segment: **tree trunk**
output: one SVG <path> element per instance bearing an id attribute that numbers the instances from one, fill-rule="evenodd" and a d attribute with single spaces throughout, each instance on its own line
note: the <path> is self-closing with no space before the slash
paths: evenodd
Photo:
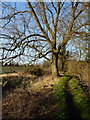
<path id="1" fill-rule="evenodd" d="M 65 61 L 66 55 L 65 54 L 66 50 L 65 46 L 64 46 L 61 51 L 60 62 L 61 60 L 61 71 L 65 72 L 64 71 Z"/>
<path id="2" fill-rule="evenodd" d="M 59 76 L 58 61 L 58 53 L 53 53 L 52 57 L 53 57 L 52 70 L 52 76 L 54 77 Z"/>
<path id="3" fill-rule="evenodd" d="M 65 59 L 60 59 L 61 68 L 61 72 L 62 70 L 64 73 L 65 63 Z"/>
<path id="4" fill-rule="evenodd" d="M 62 63 L 61 71 L 65 72 L 64 71 L 64 62 L 62 60 L 61 65 Z"/>

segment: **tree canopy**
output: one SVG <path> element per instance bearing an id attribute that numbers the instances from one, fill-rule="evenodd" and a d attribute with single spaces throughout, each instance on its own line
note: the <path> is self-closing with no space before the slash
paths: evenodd
<path id="1" fill-rule="evenodd" d="M 19 59 L 23 59 L 23 61 L 26 57 L 30 61 L 34 61 L 41 58 L 44 58 L 48 60 L 57 64 L 59 54 L 60 55 L 61 55 L 65 54 L 63 49 L 67 49 L 70 50 L 70 45 L 72 44 L 73 49 L 74 48 L 73 46 L 74 42 L 78 42 L 81 44 L 84 42 L 88 41 L 88 37 L 89 33 L 88 31 L 90 23 L 89 24 L 88 15 L 88 11 L 89 7 L 87 3 L 83 2 L 30 2 L 26 0 L 26 3 L 2 3 L 2 27 L 3 29 L 0 38 L 2 38 L 2 45 L 0 48 L 3 54 L 2 55 L 2 59 L 6 61 L 9 61 L 18 57 Z M 20 9 L 19 5 L 20 6 L 22 7 Z"/>

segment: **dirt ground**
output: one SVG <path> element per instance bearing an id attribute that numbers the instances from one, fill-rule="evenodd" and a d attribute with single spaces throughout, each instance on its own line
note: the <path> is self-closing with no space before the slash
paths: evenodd
<path id="1" fill-rule="evenodd" d="M 53 90 L 52 86 L 59 81 L 56 79 L 52 79 L 51 75 L 37 78 L 36 76 L 26 75 L 16 74 L 16 73 L 14 74 L 5 74 L 1 76 L 0 77 L 2 77 L 3 90 L 2 107 L 2 116 L 4 119 L 9 118 L 13 119 L 14 118 L 48 118 L 55 118 L 56 116 L 55 112 L 59 110 L 57 102 L 56 103 L 57 99 L 53 94 Z M 22 80 L 22 84 L 18 85 L 20 86 L 12 87 L 9 85 L 12 85 L 13 86 L 12 81 L 18 81 Z M 28 85 L 29 83 L 29 87 L 24 88 L 25 85 Z M 5 86 L 5 84 L 6 80 L 7 82 Z M 15 82 L 13 83 L 17 84 Z"/>

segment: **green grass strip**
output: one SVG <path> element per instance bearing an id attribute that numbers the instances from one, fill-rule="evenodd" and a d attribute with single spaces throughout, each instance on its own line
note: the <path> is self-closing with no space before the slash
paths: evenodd
<path id="1" fill-rule="evenodd" d="M 73 99 L 76 106 L 82 118 L 82 119 L 86 120 L 90 120 L 90 112 L 89 114 L 90 110 L 90 103 L 89 98 L 85 93 L 83 89 L 80 85 L 78 80 L 76 79 L 71 79 L 69 83 L 70 88 L 71 92 L 72 96 L 73 94 Z"/>
<path id="2" fill-rule="evenodd" d="M 58 104 L 60 108 L 60 111 L 57 112 L 57 118 L 64 120 L 66 119 L 67 120 L 71 120 L 69 119 L 70 117 L 68 109 L 68 106 L 66 102 L 66 96 L 65 85 L 66 81 L 71 77 L 64 76 L 66 77 L 58 78 L 61 80 L 58 82 L 59 83 L 55 85 L 54 88 L 54 93 L 57 97 Z"/>

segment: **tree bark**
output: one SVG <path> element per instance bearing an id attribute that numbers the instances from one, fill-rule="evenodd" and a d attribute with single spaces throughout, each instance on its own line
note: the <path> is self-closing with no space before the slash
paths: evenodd
<path id="1" fill-rule="evenodd" d="M 60 70 L 64 72 L 65 64 L 65 59 L 62 55 L 61 57 L 59 65 L 60 63 L 61 65 L 61 66 Z"/>
<path id="2" fill-rule="evenodd" d="M 61 51 L 60 61 L 61 67 L 61 71 L 65 72 L 64 71 L 64 67 L 65 65 L 66 55 L 65 54 L 66 50 L 65 46 L 64 46 Z"/>
<path id="3" fill-rule="evenodd" d="M 52 70 L 52 76 L 54 77 L 61 76 L 59 75 L 58 62 L 58 53 L 53 53 L 52 57 L 53 57 Z"/>

